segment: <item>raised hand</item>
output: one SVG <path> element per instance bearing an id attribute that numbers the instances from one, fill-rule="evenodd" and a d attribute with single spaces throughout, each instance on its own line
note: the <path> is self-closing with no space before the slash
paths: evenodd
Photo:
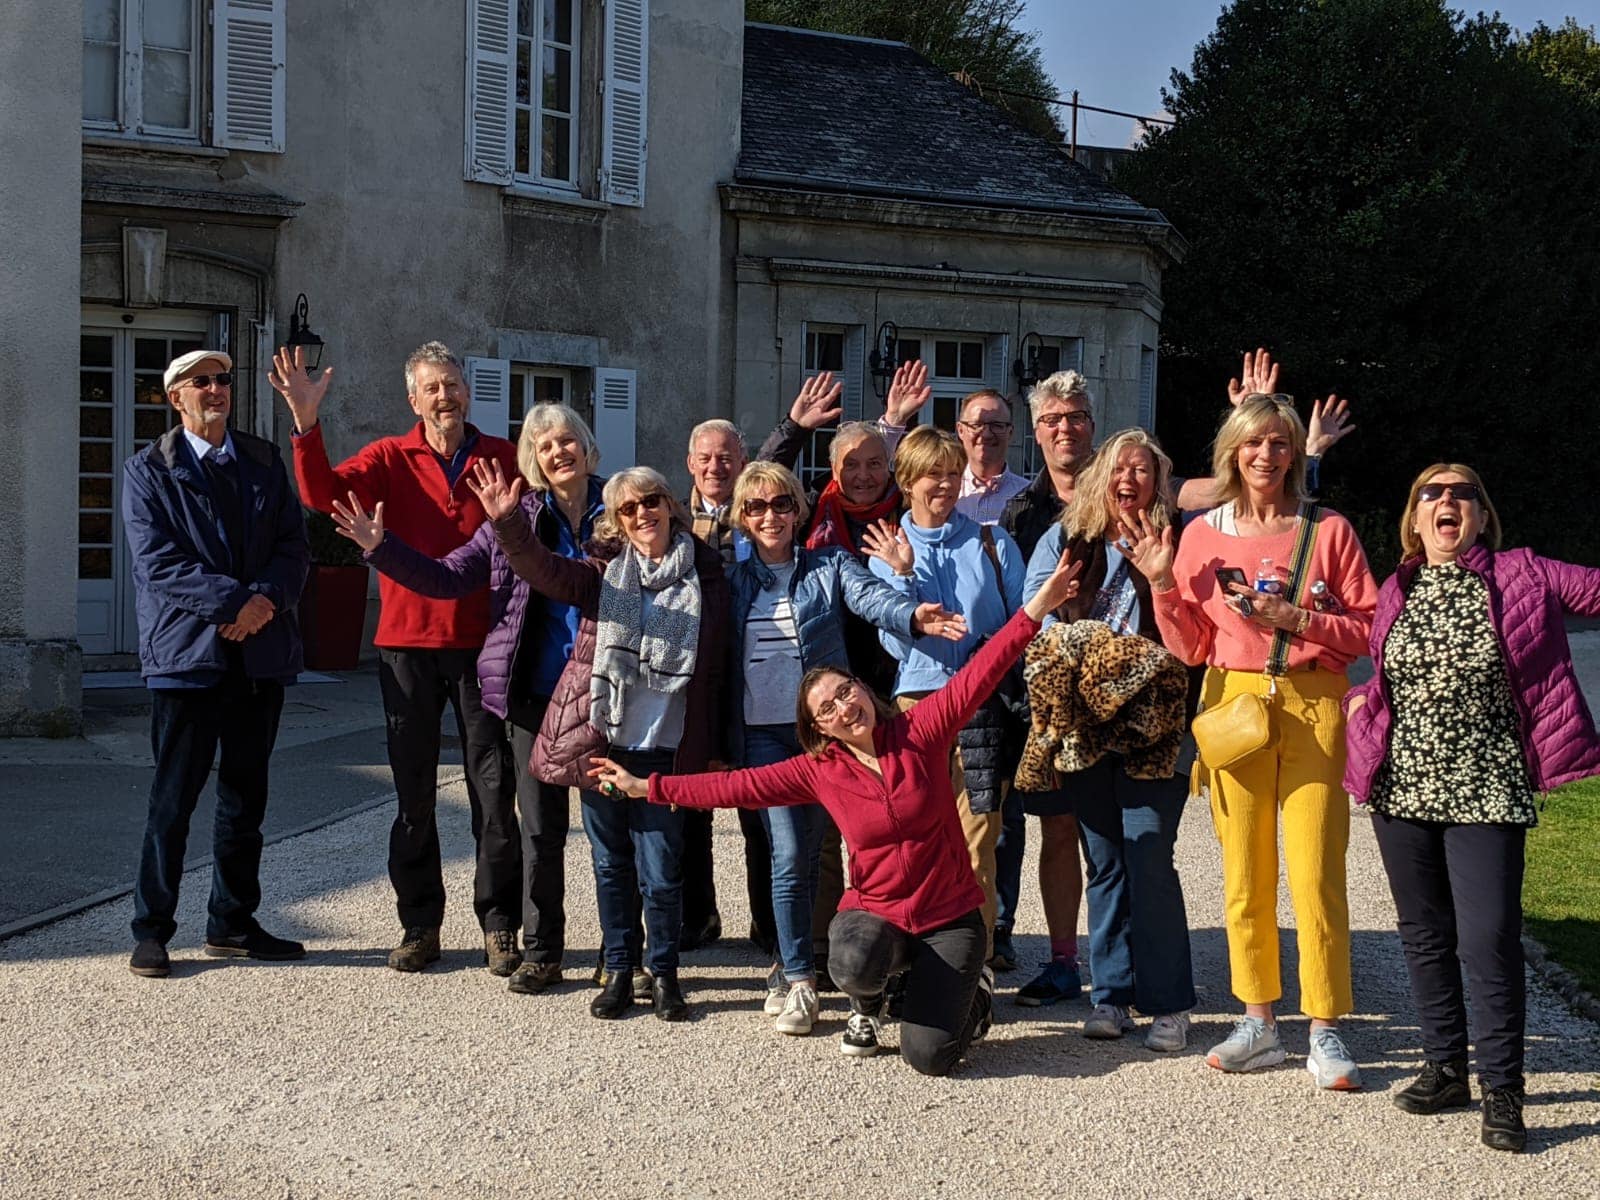
<path id="1" fill-rule="evenodd" d="M 1083 563 L 1070 560 L 1070 550 L 1064 549 L 1056 567 L 1036 594 L 1024 605 L 1024 609 L 1033 620 L 1040 621 L 1067 601 L 1077 596 L 1080 588 L 1079 577 L 1082 573 Z"/>
<path id="2" fill-rule="evenodd" d="M 597 756 L 590 758 L 591 768 L 586 774 L 597 781 L 599 790 L 604 794 L 610 796 L 624 795 L 636 799 L 643 799 L 648 797 L 648 782 L 631 774 L 607 757 Z"/>
<path id="3" fill-rule="evenodd" d="M 348 508 L 338 500 L 334 500 L 332 516 L 339 533 L 360 545 L 363 550 L 369 552 L 376 550 L 383 540 L 384 533 L 383 518 L 383 502 L 379 500 L 371 514 L 367 513 L 355 493 L 350 491 Z"/>
<path id="4" fill-rule="evenodd" d="M 508 486 L 498 461 L 479 459 L 473 463 L 472 472 L 467 481 L 468 485 L 480 501 L 488 518 L 497 522 L 517 509 L 523 482 L 521 475 L 515 477 Z"/>
<path id="5" fill-rule="evenodd" d="M 1166 591 L 1173 587 L 1172 570 L 1174 559 L 1173 531 L 1170 525 L 1158 531 L 1146 512 L 1140 510 L 1131 521 L 1119 521 L 1120 540 L 1117 547 L 1129 558 L 1133 565 L 1150 583 L 1155 590 Z"/>
<path id="6" fill-rule="evenodd" d="M 932 389 L 928 382 L 928 368 L 920 359 L 902 364 L 897 368 L 886 399 L 884 418 L 887 424 L 903 428 L 932 396 Z"/>
<path id="7" fill-rule="evenodd" d="M 292 351 L 287 347 L 281 347 L 275 352 L 268 378 L 271 385 L 285 400 L 295 421 L 296 432 L 303 433 L 317 423 L 320 407 L 333 375 L 332 367 L 323 369 L 314 381 L 304 366 L 304 347 L 296 346 Z"/>
<path id="8" fill-rule="evenodd" d="M 1349 401 L 1330 394 L 1325 401 L 1314 401 L 1311 419 L 1308 427 L 1307 446 L 1307 456 L 1317 457 L 1357 428 L 1348 421 Z"/>
<path id="9" fill-rule="evenodd" d="M 789 413 L 790 419 L 804 429 L 813 430 L 837 421 L 843 411 L 840 401 L 843 390 L 843 382 L 836 382 L 832 372 L 824 371 L 804 381 Z"/>
<path id="10" fill-rule="evenodd" d="M 1228 396 L 1230 405 L 1237 407 L 1248 395 L 1259 393 L 1271 395 L 1277 391 L 1281 364 L 1274 362 L 1269 352 L 1262 347 L 1253 352 L 1247 351 L 1243 355 L 1241 376 L 1228 380 Z"/>
<path id="11" fill-rule="evenodd" d="M 969 629 L 963 615 L 945 610 L 936 603 L 927 603 L 916 606 L 912 622 L 914 630 L 921 635 L 939 637 L 946 640 L 957 641 L 964 637 Z"/>
<path id="12" fill-rule="evenodd" d="M 862 547 L 868 555 L 884 561 L 897 575 L 908 576 L 913 573 L 914 561 L 914 552 L 903 531 L 887 521 L 881 519 L 864 531 L 861 541 Z"/>

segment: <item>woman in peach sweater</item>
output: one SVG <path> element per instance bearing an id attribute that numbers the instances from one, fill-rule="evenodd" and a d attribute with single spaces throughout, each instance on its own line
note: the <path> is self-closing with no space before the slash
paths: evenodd
<path id="1" fill-rule="evenodd" d="M 1346 667 L 1365 650 L 1378 590 L 1355 531 L 1341 515 L 1310 505 L 1305 492 L 1305 429 L 1288 397 L 1255 395 L 1236 407 L 1220 429 L 1213 454 L 1219 506 L 1188 526 L 1175 556 L 1170 529 L 1158 532 L 1142 515 L 1123 532 L 1136 566 L 1151 583 L 1156 621 L 1168 648 L 1192 665 L 1208 664 L 1202 703 L 1209 710 L 1247 692 L 1267 700 L 1273 743 L 1225 770 L 1197 763 L 1191 791 L 1208 794 L 1223 858 L 1226 921 L 1233 991 L 1246 1007 L 1232 1034 L 1208 1053 L 1208 1064 L 1224 1071 L 1249 1071 L 1280 1064 L 1286 1056 L 1272 1009 L 1282 995 L 1276 919 L 1279 827 L 1296 916 L 1301 1007 L 1312 1024 L 1307 1065 L 1319 1088 L 1358 1089 L 1360 1073 L 1337 1029 L 1337 1019 L 1352 1009 L 1349 925 L 1345 878 L 1350 809 L 1341 782 L 1345 752 L 1340 701 L 1348 686 Z M 1289 577 L 1302 522 L 1312 521 L 1309 559 L 1290 595 Z"/>

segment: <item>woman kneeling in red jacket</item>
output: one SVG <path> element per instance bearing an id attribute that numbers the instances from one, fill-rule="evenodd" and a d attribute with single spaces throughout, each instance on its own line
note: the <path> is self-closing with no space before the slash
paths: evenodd
<path id="1" fill-rule="evenodd" d="M 876 1054 L 884 988 L 890 975 L 907 972 L 900 1036 L 901 1056 L 922 1074 L 946 1075 L 988 1026 L 993 983 L 985 964 L 987 935 L 981 913 L 984 896 L 974 877 L 947 765 L 953 741 L 1038 630 L 1042 617 L 1076 595 L 1081 566 L 1064 558 L 1042 588 L 945 686 L 899 714 L 862 683 L 838 668 L 815 668 L 802 680 L 797 707 L 798 740 L 808 753 L 771 765 L 732 772 L 638 778 L 606 758 L 593 759 L 601 790 L 691 808 L 756 807 L 820 803 L 834 819 L 849 850 L 852 881 L 829 928 L 829 970 L 836 984 L 850 996 L 852 1010 L 840 1048 L 848 1056 Z"/>

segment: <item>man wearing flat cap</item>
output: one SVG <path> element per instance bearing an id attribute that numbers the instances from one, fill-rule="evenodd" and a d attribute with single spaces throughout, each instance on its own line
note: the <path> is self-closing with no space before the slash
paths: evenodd
<path id="1" fill-rule="evenodd" d="M 216 957 L 301 958 L 304 946 L 266 933 L 255 919 L 269 768 L 287 684 L 302 670 L 302 646 L 295 611 L 308 569 L 309 553 L 303 515 L 279 453 L 271 442 L 227 428 L 232 405 L 232 361 L 226 353 L 201 349 L 178 357 L 164 371 L 164 388 L 182 423 L 125 463 L 121 509 L 132 556 L 142 672 L 151 695 L 154 772 L 134 899 L 132 973 L 152 977 L 166 976 L 190 820 L 220 745 L 205 953 Z"/>

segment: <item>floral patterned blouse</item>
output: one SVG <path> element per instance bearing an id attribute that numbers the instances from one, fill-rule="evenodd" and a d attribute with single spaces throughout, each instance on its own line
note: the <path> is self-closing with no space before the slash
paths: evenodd
<path id="1" fill-rule="evenodd" d="M 1384 669 L 1392 700 L 1393 721 L 1389 755 L 1376 778 L 1370 806 L 1374 811 L 1398 818 L 1458 823 L 1537 824 L 1535 797 L 1521 749 L 1514 698 L 1490 617 L 1486 587 L 1478 575 L 1457 565 L 1423 566 L 1384 645 Z"/>

